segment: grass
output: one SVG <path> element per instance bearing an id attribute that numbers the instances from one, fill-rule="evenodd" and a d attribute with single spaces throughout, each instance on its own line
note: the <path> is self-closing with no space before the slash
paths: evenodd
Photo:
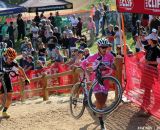
<path id="1" fill-rule="evenodd" d="M 126 37 L 126 42 L 127 44 L 134 53 L 135 51 L 135 46 L 132 36 L 133 35 L 129 32 L 127 32 Z M 90 47 L 90 50 L 92 54 L 98 53 L 97 52 L 97 50 L 96 39 L 95 42 L 94 42 L 92 47 Z M 101 38 L 100 36 L 99 38 Z"/>
<path id="2" fill-rule="evenodd" d="M 80 8 L 83 10 L 87 10 L 90 9 L 92 4 L 96 5 L 101 2 L 103 1 L 101 0 L 88 0 L 90 1 L 88 5 L 84 7 Z M 105 3 L 111 5 L 109 6 L 115 5 L 115 0 L 104 0 Z"/>
<path id="3" fill-rule="evenodd" d="M 132 37 L 132 33 L 128 32 L 127 32 L 126 36 L 126 40 L 128 45 L 133 52 L 135 52 L 135 45 Z"/>

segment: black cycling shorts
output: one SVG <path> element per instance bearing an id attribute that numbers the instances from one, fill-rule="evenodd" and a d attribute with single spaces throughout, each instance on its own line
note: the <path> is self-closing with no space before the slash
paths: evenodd
<path id="1" fill-rule="evenodd" d="M 12 92 L 13 92 L 13 91 L 10 78 L 8 74 L 5 74 L 4 77 L 4 81 L 6 85 L 7 93 Z M 0 92 L 3 93 L 4 93 L 4 87 L 2 85 Z"/>

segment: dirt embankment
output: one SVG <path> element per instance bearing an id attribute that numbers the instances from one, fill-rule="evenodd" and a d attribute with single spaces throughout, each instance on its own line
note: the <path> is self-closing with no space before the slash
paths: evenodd
<path id="1" fill-rule="evenodd" d="M 52 96 L 49 101 L 43 102 L 42 99 L 30 100 L 28 100 L 23 103 L 19 102 L 13 103 L 11 107 L 8 112 L 11 114 L 11 118 L 6 120 L 1 118 L 0 121 L 0 130 L 99 130 L 99 128 L 98 124 L 96 120 L 97 118 L 91 114 L 92 113 L 87 111 L 89 110 L 85 110 L 85 112 L 83 116 L 78 120 L 73 119 L 70 114 L 69 111 L 69 105 L 68 101 L 69 97 L 64 97 Z M 115 111 L 106 117 L 105 123 L 108 130 L 148 130 L 148 128 L 150 128 L 149 130 L 159 130 L 155 128 L 160 127 L 160 121 L 157 120 L 152 117 L 142 116 L 140 117 L 138 113 L 139 109 L 131 104 L 126 104 L 119 106 L 119 108 Z"/>

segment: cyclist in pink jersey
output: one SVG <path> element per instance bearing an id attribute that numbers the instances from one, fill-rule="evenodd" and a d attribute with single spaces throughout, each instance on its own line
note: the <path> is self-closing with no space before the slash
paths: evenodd
<path id="1" fill-rule="evenodd" d="M 83 69 L 86 69 L 87 65 L 92 63 L 93 69 L 95 69 L 97 67 L 98 61 L 97 59 L 100 57 L 102 57 L 102 62 L 108 66 L 112 67 L 114 60 L 114 56 L 113 56 L 108 48 L 110 44 L 107 39 L 101 39 L 97 41 L 98 49 L 98 53 L 88 57 L 86 60 L 82 61 L 81 65 Z M 96 106 L 98 109 L 102 109 L 104 106 L 107 99 L 108 91 L 108 85 L 105 85 L 105 87 L 101 87 L 100 84 L 97 84 L 94 91 L 96 99 Z M 103 119 L 103 115 L 99 115 L 100 127 L 101 125 L 101 130 L 106 130 L 106 129 Z"/>

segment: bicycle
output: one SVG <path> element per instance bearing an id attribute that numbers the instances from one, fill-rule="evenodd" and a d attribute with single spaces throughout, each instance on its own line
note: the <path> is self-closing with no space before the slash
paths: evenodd
<path id="1" fill-rule="evenodd" d="M 104 64 L 105 63 L 102 63 L 101 59 L 99 59 L 99 63 L 96 68 L 95 71 L 96 75 L 96 79 L 92 84 L 90 88 L 88 88 L 87 84 L 86 73 L 83 68 L 79 67 L 77 67 L 77 69 L 81 69 L 83 73 L 83 77 L 81 81 L 73 86 L 71 90 L 70 101 L 70 111 L 72 116 L 76 119 L 78 119 L 83 115 L 85 108 L 86 107 L 88 106 L 94 113 L 103 114 L 108 114 L 117 108 L 117 107 L 120 103 L 122 98 L 122 88 L 119 82 L 115 77 L 109 75 L 112 73 L 112 69 Z M 95 97 L 93 96 L 94 94 L 94 90 L 97 84 L 102 84 L 105 82 L 103 81 L 111 82 L 115 87 L 115 101 L 113 101 L 113 103 L 108 104 L 107 107 L 102 108 L 104 109 L 97 109 L 95 105 L 94 104 Z M 107 73 L 103 78 L 102 75 L 101 68 L 104 68 L 109 69 L 109 73 Z M 109 96 L 109 91 L 108 93 L 108 98 Z M 111 95 L 114 93 L 110 93 Z M 102 85 L 101 85 L 101 86 L 105 87 Z"/>
<path id="2" fill-rule="evenodd" d="M 4 76 L 7 72 L 10 76 L 10 77 L 14 77 L 13 78 L 19 75 L 14 71 L 10 70 L 12 71 L 4 72 L 6 71 L 1 71 L 0 74 L 0 80 L 2 84 L 1 83 L 0 90 L 1 90 L 3 86 L 4 93 L 3 91 L 3 93 L 0 91 L 0 96 L 1 94 L 0 99 L 1 97 L 0 104 L 0 112 L 4 107 L 6 102 L 7 96 L 7 90 L 6 85 L 4 80 Z"/>

